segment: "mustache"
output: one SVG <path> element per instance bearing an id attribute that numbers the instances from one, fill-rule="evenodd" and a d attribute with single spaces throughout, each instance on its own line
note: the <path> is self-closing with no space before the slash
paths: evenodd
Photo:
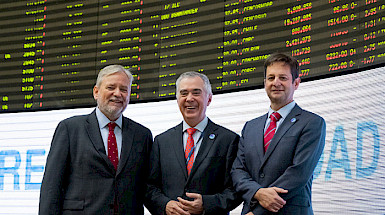
<path id="1" fill-rule="evenodd" d="M 111 98 L 110 97 L 109 101 L 116 102 L 123 102 L 123 99 L 115 97 Z"/>

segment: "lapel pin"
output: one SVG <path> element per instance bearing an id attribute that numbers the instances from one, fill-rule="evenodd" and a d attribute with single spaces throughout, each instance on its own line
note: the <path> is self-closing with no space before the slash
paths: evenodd
<path id="1" fill-rule="evenodd" d="M 292 118 L 291 121 L 292 123 L 296 122 L 296 118 Z"/>
<path id="2" fill-rule="evenodd" d="M 210 138 L 211 140 L 215 138 L 215 134 L 210 134 L 209 136 L 209 140 Z"/>

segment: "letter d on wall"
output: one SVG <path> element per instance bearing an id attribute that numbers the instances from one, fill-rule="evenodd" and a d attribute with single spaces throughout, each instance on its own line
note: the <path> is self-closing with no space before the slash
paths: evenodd
<path id="1" fill-rule="evenodd" d="M 373 174 L 376 170 L 378 162 L 380 149 L 380 139 L 377 125 L 373 122 L 364 122 L 360 123 L 357 123 L 357 172 L 356 174 L 357 178 L 364 178 L 369 176 Z M 363 146 L 364 134 L 368 132 L 369 132 L 368 136 L 369 135 L 373 137 L 373 148 L 372 161 L 369 166 L 365 167 L 363 167 Z M 365 146 L 365 148 L 370 147 L 371 149 L 371 146 Z M 367 157 L 369 156 L 364 156 Z"/>

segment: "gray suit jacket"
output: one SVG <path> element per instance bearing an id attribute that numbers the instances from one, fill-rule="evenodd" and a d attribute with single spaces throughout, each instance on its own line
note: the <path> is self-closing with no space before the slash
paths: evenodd
<path id="1" fill-rule="evenodd" d="M 151 171 L 148 184 L 148 190 L 146 195 L 149 202 L 149 211 L 153 214 L 163 214 L 167 203 L 171 200 L 177 200 L 177 197 L 185 198 L 185 192 L 192 192 L 202 194 L 205 214 L 216 214 L 214 215 L 226 214 L 240 204 L 242 198 L 238 198 L 233 188 L 230 173 L 231 168 L 236 155 L 239 136 L 233 132 L 220 126 L 215 124 L 209 120 L 208 124 L 203 133 L 203 137 L 202 142 L 191 171 L 188 177 L 186 166 L 186 160 L 184 156 L 182 123 L 155 137 L 153 149 L 151 155 Z"/>
<path id="2" fill-rule="evenodd" d="M 122 141 L 121 158 L 116 172 L 107 156 L 100 132 L 95 112 L 94 110 L 91 114 L 69 118 L 60 122 L 56 129 L 48 156 L 41 188 L 39 210 L 39 214 L 43 215 L 54 214 L 113 214 L 114 196 L 117 200 L 120 214 L 144 214 L 143 206 L 148 170 L 149 153 L 153 142 L 150 130 L 127 118 L 123 117 L 122 130 Z"/>
<path id="3" fill-rule="evenodd" d="M 279 214 L 304 215 L 313 214 L 311 203 L 312 174 L 324 149 L 326 128 L 325 122 L 320 116 L 301 109 L 297 104 L 282 123 L 276 132 L 265 154 L 263 148 L 264 126 L 267 118 L 267 114 L 247 122 L 243 128 L 236 160 L 235 159 L 231 173 L 235 188 L 242 196 L 245 202 L 242 212 L 242 214 L 252 211 L 254 215 L 269 214 Z M 287 194 L 279 195 L 288 202 L 278 213 L 271 213 L 265 209 L 256 202 L 252 201 L 254 194 L 261 188 L 267 187 L 279 187 L 288 190 Z"/>

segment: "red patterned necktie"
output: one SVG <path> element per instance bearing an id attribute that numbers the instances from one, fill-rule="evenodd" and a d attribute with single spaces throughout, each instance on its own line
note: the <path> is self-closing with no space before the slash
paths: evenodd
<path id="1" fill-rule="evenodd" d="M 114 166 L 114 167 L 116 171 L 119 162 L 117 145 L 116 138 L 114 133 L 114 129 L 117 123 L 111 122 L 109 123 L 108 124 L 109 129 L 108 140 L 108 157 Z"/>
<path id="2" fill-rule="evenodd" d="M 264 135 L 264 152 L 266 152 L 269 145 L 275 133 L 276 127 L 276 123 L 281 117 L 281 115 L 279 113 L 275 112 L 271 114 L 270 117 L 271 120 L 269 126 L 266 131 Z"/>
<path id="3" fill-rule="evenodd" d="M 193 165 L 194 159 L 194 140 L 192 135 L 198 130 L 194 128 L 189 128 L 187 129 L 188 137 L 185 152 L 185 157 L 187 162 L 187 166 L 188 176 L 190 173 Z"/>

